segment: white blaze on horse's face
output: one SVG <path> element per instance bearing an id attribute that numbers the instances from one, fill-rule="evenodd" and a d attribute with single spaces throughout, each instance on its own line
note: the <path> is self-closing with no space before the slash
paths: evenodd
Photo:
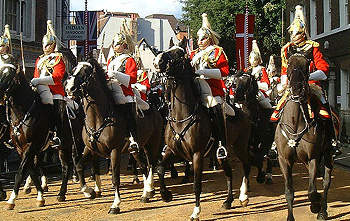
<path id="1" fill-rule="evenodd" d="M 73 76 L 69 76 L 66 81 L 65 90 L 66 92 L 68 97 L 71 98 L 72 98 L 73 95 L 72 90 L 73 86 L 74 88 L 74 81 L 75 77 Z"/>
<path id="2" fill-rule="evenodd" d="M 159 65 L 160 67 L 159 63 L 161 58 L 163 54 L 164 53 L 161 53 L 157 55 L 154 59 L 153 64 L 156 69 L 157 72 L 160 72 L 160 68 Z"/>

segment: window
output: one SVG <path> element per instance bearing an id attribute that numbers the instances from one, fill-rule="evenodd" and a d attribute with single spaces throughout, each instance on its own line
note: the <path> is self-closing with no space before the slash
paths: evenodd
<path id="1" fill-rule="evenodd" d="M 323 1 L 321 0 L 316 0 L 316 11 L 317 27 L 317 34 L 322 34 L 324 31 L 324 15 L 323 10 L 324 12 L 323 5 Z"/>
<path id="2" fill-rule="evenodd" d="M 340 17 L 339 4 L 339 0 L 331 0 L 330 2 L 331 6 L 330 4 L 331 18 L 331 28 L 332 30 L 340 27 Z"/>
<path id="3" fill-rule="evenodd" d="M 349 2 L 350 0 L 345 0 L 345 12 L 346 24 L 350 24 L 350 9 Z"/>
<path id="4" fill-rule="evenodd" d="M 18 0 L 6 0 L 5 3 L 5 23 L 10 25 L 10 29 L 16 31 L 17 29 L 17 22 L 16 20 L 17 14 Z"/>

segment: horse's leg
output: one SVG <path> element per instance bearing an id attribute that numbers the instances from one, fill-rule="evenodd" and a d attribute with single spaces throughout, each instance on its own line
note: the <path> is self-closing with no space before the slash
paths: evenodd
<path id="1" fill-rule="evenodd" d="M 70 155 L 68 149 L 69 148 L 63 147 L 63 149 L 59 149 L 58 153 L 62 168 L 62 181 L 59 193 L 57 197 L 57 199 L 60 203 L 61 202 L 65 201 L 66 197 L 65 197 L 67 190 L 67 186 L 69 177 L 69 173 L 71 170 L 71 166 L 69 162 L 69 159 Z"/>
<path id="2" fill-rule="evenodd" d="M 195 202 L 195 206 L 193 210 L 193 212 L 190 218 L 190 220 L 197 220 L 199 221 L 199 215 L 201 211 L 200 202 L 200 196 L 202 189 L 202 176 L 203 162 L 203 158 L 200 152 L 195 152 L 193 158 L 194 178 L 194 182 Z"/>
<path id="3" fill-rule="evenodd" d="M 38 173 L 38 164 L 34 165 L 34 163 L 29 162 L 28 165 L 28 169 L 29 173 L 32 178 L 34 184 L 37 190 L 37 206 L 40 207 L 44 206 L 45 204 L 45 200 L 43 197 L 43 193 L 44 191 L 41 185 L 40 180 L 40 173 Z"/>
<path id="4" fill-rule="evenodd" d="M 228 193 L 227 197 L 222 206 L 222 207 L 226 209 L 230 209 L 233 201 L 234 200 L 232 190 L 232 169 L 230 164 L 227 159 L 221 159 L 223 160 L 218 160 L 219 164 L 223 169 L 226 177 L 227 185 L 227 193 Z"/>
<path id="5" fill-rule="evenodd" d="M 265 184 L 271 184 L 273 183 L 272 178 L 272 163 L 270 159 L 268 157 L 266 160 L 267 166 L 266 171 L 266 175 Z"/>
<path id="6" fill-rule="evenodd" d="M 120 162 L 121 154 L 119 149 L 113 149 L 111 153 L 111 158 L 112 178 L 112 182 L 115 189 L 115 197 L 113 203 L 110 208 L 108 213 L 111 214 L 116 214 L 120 213 L 120 207 L 119 207 L 121 202 L 119 189 L 120 187 Z"/>
<path id="7" fill-rule="evenodd" d="M 3 188 L 2 182 L 0 182 L 0 201 L 2 201 L 6 199 L 6 193 Z"/>
<path id="8" fill-rule="evenodd" d="M 94 177 L 95 185 L 94 190 L 96 194 L 96 197 L 101 197 L 102 195 L 102 185 L 100 175 L 100 171 L 98 162 L 99 158 L 95 156 L 91 156 L 92 158 L 91 172 L 92 174 L 90 175 Z"/>
<path id="9" fill-rule="evenodd" d="M 191 182 L 190 181 L 191 171 L 191 167 L 189 162 L 188 161 L 184 161 L 185 169 L 184 174 L 184 178 L 183 178 L 181 183 L 183 184 Z"/>
<path id="10" fill-rule="evenodd" d="M 77 163 L 76 166 L 76 170 L 78 175 L 81 188 L 81 192 L 85 195 L 84 196 L 90 199 L 94 199 L 96 196 L 96 194 L 94 190 L 86 185 L 84 174 L 84 168 L 87 162 L 90 157 L 90 152 L 88 148 L 86 147 L 81 158 Z"/>
<path id="11" fill-rule="evenodd" d="M 26 194 L 32 193 L 31 192 L 32 179 L 30 175 L 28 175 L 25 182 L 23 189 L 25 193 Z"/>
<path id="12" fill-rule="evenodd" d="M 145 152 L 147 163 L 148 166 L 147 167 L 145 173 L 143 173 L 143 177 L 144 187 L 142 196 L 140 201 L 144 203 L 148 203 L 151 198 L 155 195 L 154 182 L 154 177 L 153 170 L 155 162 L 155 161 L 147 150 L 145 150 Z"/>
<path id="13" fill-rule="evenodd" d="M 309 180 L 308 197 L 311 203 L 310 208 L 310 209 L 312 213 L 316 213 L 320 212 L 321 206 L 321 194 L 317 192 L 316 183 L 315 184 L 316 179 L 317 169 L 317 160 L 315 159 L 310 160 L 308 165 L 309 175 Z"/>
<path id="14" fill-rule="evenodd" d="M 288 163 L 285 159 L 280 156 L 279 157 L 279 161 L 280 167 L 284 177 L 285 181 L 285 197 L 288 204 L 288 214 L 287 221 L 294 221 L 293 211 L 294 193 L 293 183 L 292 174 L 292 169 L 294 161 L 289 164 Z"/>
<path id="15" fill-rule="evenodd" d="M 170 191 L 166 188 L 164 176 L 165 176 L 165 167 L 169 161 L 169 160 L 173 154 L 170 149 L 171 148 L 167 148 L 165 151 L 164 155 L 157 168 L 157 172 L 159 177 L 160 189 L 161 196 L 163 201 L 166 202 L 170 202 L 172 199 L 172 195 Z"/>
<path id="16" fill-rule="evenodd" d="M 333 164 L 332 153 L 329 152 L 331 151 L 327 151 L 324 156 L 325 164 L 325 172 L 323 180 L 323 188 L 324 192 L 323 193 L 323 197 L 321 203 L 321 209 L 317 217 L 318 220 L 327 220 L 328 218 L 327 207 L 327 203 L 328 191 L 331 184 L 331 176 L 333 168 Z"/>
<path id="17" fill-rule="evenodd" d="M 249 186 L 249 178 L 251 167 L 251 165 L 247 162 L 241 164 L 243 165 L 244 176 L 242 180 L 241 186 L 240 189 L 240 195 L 239 197 L 240 203 L 242 207 L 246 207 L 248 205 L 249 201 L 248 192 L 250 187 Z"/>

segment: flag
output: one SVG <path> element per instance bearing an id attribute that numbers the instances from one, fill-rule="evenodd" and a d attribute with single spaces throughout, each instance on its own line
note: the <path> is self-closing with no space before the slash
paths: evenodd
<path id="1" fill-rule="evenodd" d="M 87 29 L 88 35 L 88 52 L 92 51 L 92 50 L 97 48 L 97 17 L 98 11 L 88 11 L 88 25 Z M 82 56 L 83 58 L 85 55 L 85 41 L 77 41 L 77 54 Z M 77 11 L 75 15 L 76 23 L 77 24 L 85 24 L 84 19 L 85 11 Z"/>
<path id="2" fill-rule="evenodd" d="M 236 17 L 236 52 L 237 70 L 241 70 L 247 68 L 248 66 L 248 62 L 249 54 L 251 50 L 254 30 L 254 24 L 255 16 L 253 15 L 249 15 L 248 12 L 248 8 L 246 8 L 246 13 L 244 14 L 237 14 Z"/>

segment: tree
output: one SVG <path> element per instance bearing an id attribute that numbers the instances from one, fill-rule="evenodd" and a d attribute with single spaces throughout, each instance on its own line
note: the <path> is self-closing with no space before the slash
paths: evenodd
<path id="1" fill-rule="evenodd" d="M 245 1 L 219 0 L 180 0 L 183 5 L 183 23 L 189 26 L 192 37 L 196 38 L 196 32 L 201 27 L 202 21 L 201 13 L 206 13 L 213 29 L 221 36 L 220 43 L 227 55 L 229 60 L 230 66 L 233 67 L 236 59 L 235 56 L 235 14 L 245 13 L 246 3 L 248 7 L 249 13 L 255 15 L 255 30 L 254 37 L 258 42 L 259 46 L 264 62 L 268 62 L 268 57 L 273 54 L 279 55 L 282 44 L 282 34 L 281 30 L 282 22 L 281 18 L 282 12 L 282 8 L 285 8 L 285 0 L 249 0 Z"/>

